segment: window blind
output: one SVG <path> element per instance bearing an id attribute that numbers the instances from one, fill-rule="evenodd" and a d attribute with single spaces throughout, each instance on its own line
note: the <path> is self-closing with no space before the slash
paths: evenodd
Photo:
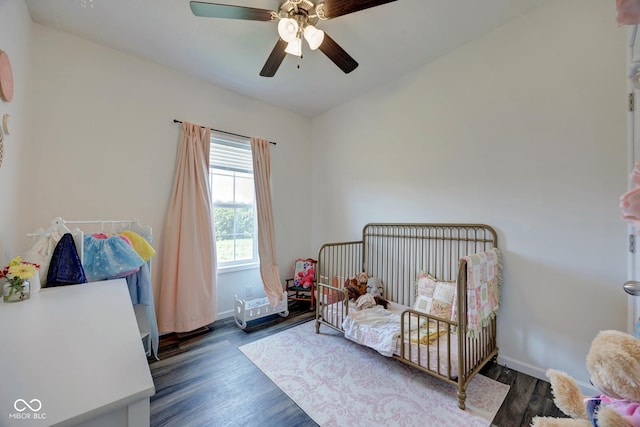
<path id="1" fill-rule="evenodd" d="M 210 167 L 226 170 L 251 174 L 253 170 L 253 166 L 251 148 L 249 144 L 220 139 L 212 136 L 211 138 L 210 161 Z"/>

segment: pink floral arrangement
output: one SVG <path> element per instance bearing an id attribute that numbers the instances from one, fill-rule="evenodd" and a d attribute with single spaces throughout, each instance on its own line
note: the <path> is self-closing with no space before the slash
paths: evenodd
<path id="1" fill-rule="evenodd" d="M 620 200 L 620 205 L 624 220 L 636 227 L 640 227 L 640 162 L 636 162 L 635 166 L 631 174 L 631 179 L 634 187 L 623 195 Z"/>
<path id="2" fill-rule="evenodd" d="M 640 0 L 616 0 L 617 15 L 616 20 L 619 25 L 634 25 L 640 23 Z"/>

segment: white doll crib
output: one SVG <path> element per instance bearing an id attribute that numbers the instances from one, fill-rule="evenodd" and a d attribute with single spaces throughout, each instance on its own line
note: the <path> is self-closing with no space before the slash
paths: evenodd
<path id="1" fill-rule="evenodd" d="M 239 298 L 235 294 L 235 301 L 234 318 L 237 325 L 240 329 L 245 329 L 248 321 L 255 320 L 274 314 L 278 314 L 282 317 L 287 317 L 289 313 L 288 308 L 287 293 L 283 292 L 281 300 L 275 307 L 271 307 L 267 297 L 260 298 L 247 301 Z"/>

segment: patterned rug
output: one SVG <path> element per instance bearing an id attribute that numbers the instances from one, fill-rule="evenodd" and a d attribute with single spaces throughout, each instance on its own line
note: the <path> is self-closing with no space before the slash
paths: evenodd
<path id="1" fill-rule="evenodd" d="M 467 388 L 466 410 L 460 410 L 457 406 L 456 387 L 425 374 L 392 358 L 386 358 L 375 351 L 347 340 L 340 334 L 325 326 L 321 327 L 321 334 L 315 334 L 315 322 L 311 321 L 240 347 L 244 354 L 320 426 L 465 426 L 489 426 L 508 392 L 509 386 L 477 374 Z"/>

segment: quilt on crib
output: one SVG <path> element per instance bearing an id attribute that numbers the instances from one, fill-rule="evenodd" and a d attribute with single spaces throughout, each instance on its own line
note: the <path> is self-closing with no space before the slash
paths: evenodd
<path id="1" fill-rule="evenodd" d="M 344 320 L 342 326 L 345 337 L 359 344 L 367 346 L 388 357 L 398 354 L 398 342 L 402 332 L 401 323 L 401 314 L 407 307 L 391 302 L 388 310 L 379 305 L 362 310 L 353 310 Z M 424 319 L 419 320 L 413 315 L 405 321 L 404 329 L 405 333 L 404 340 L 413 343 L 430 344 L 440 335 L 444 334 L 447 330 L 442 328 L 438 329 L 434 322 L 427 323 Z"/>
<path id="2" fill-rule="evenodd" d="M 396 345 L 396 339 L 400 336 L 401 330 L 401 316 L 383 308 L 382 306 L 377 305 L 363 310 L 353 312 L 345 318 L 342 325 L 345 337 L 359 344 L 367 346 L 374 349 L 384 356 L 390 357 L 393 355 Z"/>

